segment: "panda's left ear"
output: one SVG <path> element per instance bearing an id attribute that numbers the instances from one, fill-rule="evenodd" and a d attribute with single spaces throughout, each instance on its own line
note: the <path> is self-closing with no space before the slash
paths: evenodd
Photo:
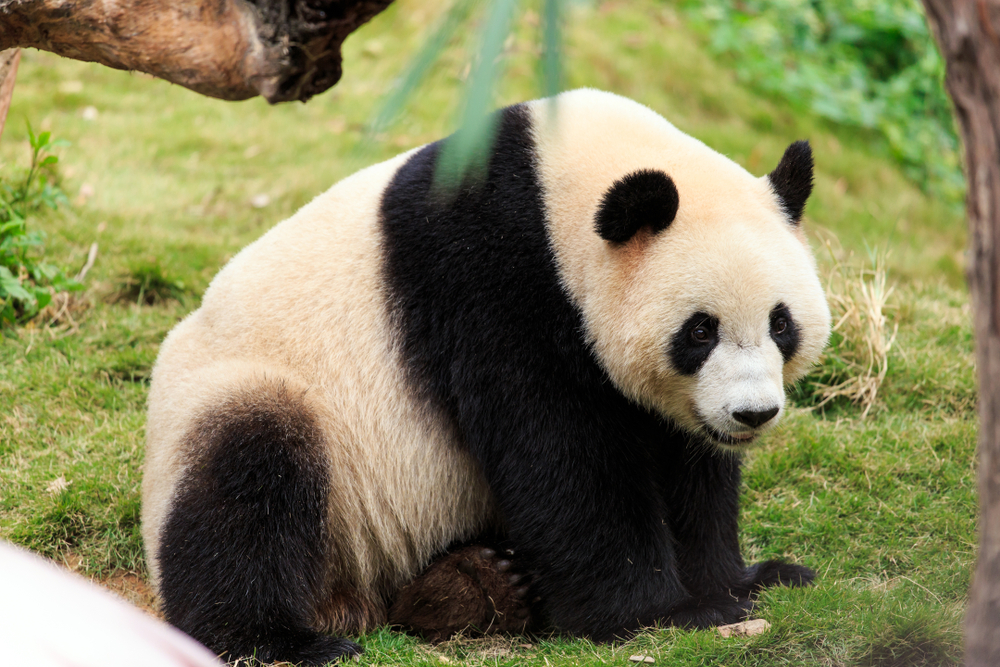
<path id="1" fill-rule="evenodd" d="M 808 141 L 800 140 L 789 145 L 777 167 L 769 174 L 768 178 L 782 208 L 796 226 L 800 221 L 807 200 L 811 193 L 813 185 L 813 160 L 811 148 Z"/>
<path id="2" fill-rule="evenodd" d="M 666 229 L 675 218 L 679 203 L 678 192 L 672 180 L 662 170 L 644 169 L 629 174 L 618 180 L 605 192 L 596 215 L 595 226 L 597 233 L 605 240 L 615 243 L 623 243 L 629 240 L 644 226 L 649 226 L 655 234 Z"/>

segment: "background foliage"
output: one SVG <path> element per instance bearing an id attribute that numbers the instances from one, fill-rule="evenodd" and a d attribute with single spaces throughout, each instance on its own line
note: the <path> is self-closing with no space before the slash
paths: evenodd
<path id="1" fill-rule="evenodd" d="M 685 3 L 691 26 L 708 36 L 708 47 L 757 89 L 779 97 L 803 112 L 809 112 L 842 125 L 871 131 L 883 140 L 889 152 L 902 164 L 906 173 L 935 194 L 960 203 L 964 193 L 958 141 L 949 100 L 943 88 L 944 65 L 927 25 L 920 0 L 708 0 Z"/>
<path id="2" fill-rule="evenodd" d="M 9 325 L 32 318 L 51 301 L 54 292 L 83 289 L 79 283 L 66 277 L 58 267 L 41 259 L 45 236 L 43 231 L 36 226 L 29 228 L 28 221 L 45 208 L 54 210 L 67 199 L 55 180 L 58 157 L 49 152 L 68 143 L 52 140 L 50 132 L 44 131 L 36 135 L 28 123 L 27 130 L 30 159 L 29 167 L 21 174 L 15 170 L 0 181 L 0 328 L 7 334 Z"/>

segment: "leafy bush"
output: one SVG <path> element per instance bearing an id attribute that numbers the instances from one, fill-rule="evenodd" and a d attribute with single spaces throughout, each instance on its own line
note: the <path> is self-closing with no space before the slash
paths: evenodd
<path id="1" fill-rule="evenodd" d="M 32 164 L 23 178 L 0 181 L 0 326 L 6 326 L 32 318 L 51 301 L 54 292 L 81 290 L 82 286 L 78 282 L 67 277 L 58 267 L 35 259 L 33 255 L 43 250 L 45 234 L 39 229 L 27 229 L 27 219 L 44 208 L 55 209 L 67 199 L 55 180 L 55 166 L 58 162 L 57 156 L 49 154 L 50 149 L 67 143 L 52 140 L 49 131 L 34 135 L 29 123 L 28 130 Z"/>
<path id="2" fill-rule="evenodd" d="M 689 4 L 688 12 L 694 26 L 708 36 L 711 50 L 732 57 L 732 65 L 742 80 L 838 124 L 876 131 L 884 137 L 889 150 L 911 178 L 936 195 L 960 202 L 964 192 L 958 140 L 953 122 L 950 103 L 943 86 L 944 66 L 928 28 L 919 0 L 708 0 Z"/>

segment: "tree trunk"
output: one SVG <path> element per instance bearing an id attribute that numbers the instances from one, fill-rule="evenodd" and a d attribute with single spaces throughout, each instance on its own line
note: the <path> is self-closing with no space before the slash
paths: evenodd
<path id="1" fill-rule="evenodd" d="M 980 549 L 970 596 L 970 604 L 966 620 L 966 664 L 970 667 L 995 667 L 1000 664 L 1000 297 L 1000 159 L 1000 0 L 924 0 L 927 14 L 947 64 L 946 84 L 953 100 L 965 148 L 968 185 L 967 206 L 970 234 L 970 256 L 969 279 L 973 305 L 979 387 L 980 434 L 979 439 Z"/>
<path id="2" fill-rule="evenodd" d="M 118 69 L 143 71 L 209 96 L 227 100 L 243 100 L 260 94 L 272 103 L 294 100 L 305 101 L 335 84 L 341 76 L 341 44 L 348 35 L 390 4 L 391 0 L 0 0 L 0 50 L 29 46 L 79 60 L 97 62 Z"/>

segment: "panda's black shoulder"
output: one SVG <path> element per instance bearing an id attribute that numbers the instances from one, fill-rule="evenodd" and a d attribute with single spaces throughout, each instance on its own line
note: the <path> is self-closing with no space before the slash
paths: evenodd
<path id="1" fill-rule="evenodd" d="M 383 194 L 380 211 L 383 280 L 389 296 L 392 319 L 408 368 L 421 386 L 440 398 L 453 394 L 458 369 L 487 374 L 515 374 L 517 364 L 533 363 L 536 367 L 570 362 L 595 383 L 604 379 L 583 339 L 581 315 L 562 287 L 546 224 L 545 195 L 540 181 L 531 112 L 527 105 L 515 105 L 496 112 L 494 137 L 485 170 L 470 173 L 457 188 L 441 188 L 435 181 L 435 171 L 449 138 L 419 149 L 400 167 Z"/>

